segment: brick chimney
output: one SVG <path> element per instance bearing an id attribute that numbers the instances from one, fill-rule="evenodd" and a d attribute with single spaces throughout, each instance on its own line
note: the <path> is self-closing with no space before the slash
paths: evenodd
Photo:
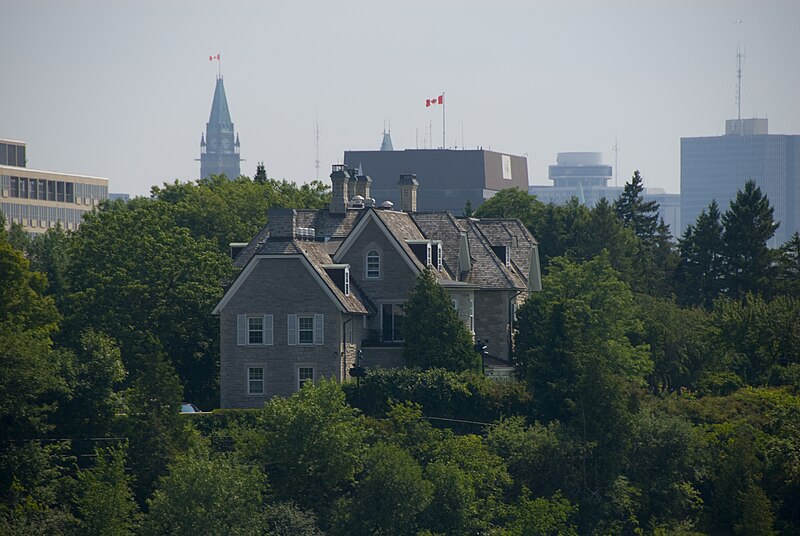
<path id="1" fill-rule="evenodd" d="M 357 193 L 357 171 L 353 168 L 348 168 L 349 179 L 348 190 L 348 201 L 352 199 Z"/>
<path id="2" fill-rule="evenodd" d="M 268 223 L 270 239 L 278 239 L 286 240 L 294 238 L 296 230 L 296 210 L 292 209 L 278 208 L 271 208 L 268 212 Z"/>
<path id="3" fill-rule="evenodd" d="M 370 193 L 372 178 L 366 175 L 362 174 L 357 176 L 356 191 L 356 195 L 360 195 L 362 197 L 366 200 L 370 198 Z"/>
<path id="4" fill-rule="evenodd" d="M 348 188 L 350 180 L 350 175 L 346 166 L 341 164 L 336 164 L 332 166 L 332 172 L 330 176 L 332 184 L 332 196 L 330 206 L 330 213 L 335 214 L 346 214 L 349 197 L 348 194 Z"/>
<path id="5" fill-rule="evenodd" d="M 400 187 L 400 209 L 405 212 L 416 212 L 417 206 L 417 191 L 419 183 L 418 182 L 415 174 L 405 174 L 400 176 L 400 179 L 398 183 Z"/>

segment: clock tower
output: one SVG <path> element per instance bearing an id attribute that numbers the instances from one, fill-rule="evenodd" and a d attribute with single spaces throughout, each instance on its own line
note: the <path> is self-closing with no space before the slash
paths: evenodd
<path id="1" fill-rule="evenodd" d="M 234 135 L 234 126 L 231 119 L 227 101 L 222 77 L 218 76 L 216 82 L 210 117 L 206 127 L 205 137 L 201 133 L 201 153 L 200 157 L 201 167 L 201 179 L 207 178 L 212 175 L 224 174 L 230 181 L 240 176 L 240 146 L 238 134 Z"/>

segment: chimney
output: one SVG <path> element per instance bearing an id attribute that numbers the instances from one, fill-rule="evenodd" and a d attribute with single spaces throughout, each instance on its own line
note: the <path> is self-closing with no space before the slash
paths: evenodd
<path id="1" fill-rule="evenodd" d="M 356 195 L 360 195 L 362 197 L 366 200 L 370 199 L 370 191 L 372 179 L 370 177 L 363 174 L 357 175 L 356 190 Z"/>
<path id="2" fill-rule="evenodd" d="M 419 184 L 415 174 L 405 174 L 400 176 L 399 184 L 400 188 L 400 200 L 401 210 L 405 212 L 416 212 L 417 202 L 417 189 Z"/>
<path id="3" fill-rule="evenodd" d="M 294 238 L 296 229 L 296 210 L 292 209 L 278 208 L 271 208 L 268 212 L 268 223 L 270 239 L 274 239 L 289 240 Z"/>
<path id="4" fill-rule="evenodd" d="M 346 166 L 341 164 L 336 164 L 332 166 L 332 172 L 330 176 L 332 184 L 332 196 L 330 206 L 330 213 L 335 214 L 345 214 L 346 212 L 349 198 L 348 193 L 348 188 L 350 180 L 350 175 Z"/>
<path id="5" fill-rule="evenodd" d="M 357 171 L 353 168 L 348 168 L 349 177 L 348 192 L 348 201 L 352 200 L 352 198 L 356 195 L 357 175 Z"/>

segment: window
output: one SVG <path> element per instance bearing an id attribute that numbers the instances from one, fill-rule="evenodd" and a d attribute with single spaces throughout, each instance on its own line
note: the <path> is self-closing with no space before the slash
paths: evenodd
<path id="1" fill-rule="evenodd" d="M 313 317 L 309 316 L 300 316 L 298 319 L 298 336 L 299 344 L 312 344 L 313 340 L 314 328 Z"/>
<path id="2" fill-rule="evenodd" d="M 287 337 L 288 345 L 308 345 L 312 344 L 321 346 L 324 342 L 324 314 L 305 314 L 299 315 L 295 314 L 291 314 L 287 316 Z"/>
<path id="3" fill-rule="evenodd" d="M 313 383 L 314 379 L 314 368 L 309 366 L 300 366 L 297 371 L 298 385 L 298 390 L 302 389 L 306 383 Z"/>
<path id="4" fill-rule="evenodd" d="M 251 345 L 255 346 L 262 345 L 273 345 L 273 315 L 251 315 L 241 314 L 237 316 L 237 344 L 241 346 Z"/>
<path id="5" fill-rule="evenodd" d="M 404 304 L 383 304 L 381 309 L 382 313 L 382 340 L 385 342 L 403 342 L 402 332 L 404 317 Z"/>
<path id="6" fill-rule="evenodd" d="M 264 395 L 264 367 L 248 367 L 248 395 Z"/>
<path id="7" fill-rule="evenodd" d="M 427 243 L 426 252 L 426 266 L 431 268 L 432 264 L 432 250 L 431 243 L 429 242 Z"/>
<path id="8" fill-rule="evenodd" d="M 438 242 L 437 247 L 437 270 L 441 271 L 442 269 L 442 244 Z"/>
<path id="9" fill-rule="evenodd" d="M 349 266 L 347 266 L 344 270 L 344 294 L 349 297 L 350 292 L 349 271 Z"/>
<path id="10" fill-rule="evenodd" d="M 367 253 L 366 260 L 366 278 L 371 279 L 375 279 L 380 278 L 380 255 L 377 250 L 372 250 Z"/>
<path id="11" fill-rule="evenodd" d="M 263 344 L 263 317 L 254 316 L 256 317 L 248 317 L 248 344 L 253 345 L 258 345 Z"/>

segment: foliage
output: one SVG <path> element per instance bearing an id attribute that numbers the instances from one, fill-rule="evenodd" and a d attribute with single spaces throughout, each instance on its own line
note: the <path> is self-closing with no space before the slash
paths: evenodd
<path id="1" fill-rule="evenodd" d="M 771 295 L 775 275 L 774 254 L 770 250 L 768 244 L 780 224 L 773 219 L 774 209 L 754 181 L 750 180 L 745 183 L 743 191 L 738 191 L 735 199 L 731 201 L 730 207 L 722 216 L 724 248 L 723 252 L 725 268 L 724 275 L 724 289 L 728 296 L 741 300 L 748 292 Z"/>
<path id="2" fill-rule="evenodd" d="M 80 516 L 80 525 L 82 534 L 117 536 L 133 534 L 138 524 L 139 513 L 130 488 L 131 477 L 125 473 L 125 451 L 121 448 L 112 448 L 105 451 L 98 448 L 95 452 L 95 464 L 93 468 L 81 471 L 78 475 L 79 496 L 76 500 L 76 508 Z"/>
<path id="3" fill-rule="evenodd" d="M 723 260 L 724 241 L 720 212 L 716 201 L 712 201 L 707 210 L 703 210 L 693 225 L 688 226 L 679 242 L 679 254 L 681 259 L 676 272 L 676 287 L 682 304 L 701 305 L 710 310 L 714 299 L 718 297 L 722 289 L 722 280 L 724 271 Z"/>
<path id="4" fill-rule="evenodd" d="M 346 405 L 343 391 L 332 379 L 301 390 L 288 398 L 273 398 L 261 411 L 257 428 L 243 431 L 237 439 L 237 449 L 244 458 L 261 465 L 268 474 L 275 496 L 280 500 L 294 501 L 301 507 L 309 508 L 330 503 L 339 493 L 353 485 L 362 463 L 367 433 L 363 420 L 354 409 Z"/>
<path id="5" fill-rule="evenodd" d="M 409 366 L 425 368 L 443 368 L 454 371 L 469 370 L 480 370 L 480 358 L 474 348 L 472 335 L 467 327 L 459 317 L 446 290 L 438 283 L 432 270 L 427 269 L 418 276 L 415 286 L 409 293 L 405 306 L 405 317 L 403 333 L 404 341 L 404 355 Z"/>
<path id="6" fill-rule="evenodd" d="M 215 404 L 217 388 L 218 323 L 209 313 L 222 293 L 221 282 L 232 273 L 230 259 L 215 251 L 214 245 L 207 240 L 193 238 L 187 229 L 173 226 L 174 215 L 169 207 L 150 200 L 138 199 L 125 204 L 112 204 L 109 209 L 86 216 L 79 232 L 71 242 L 70 278 L 72 291 L 67 300 L 66 333 L 77 333 L 89 327 L 112 336 L 119 345 L 125 366 L 134 380 L 140 376 L 145 356 L 155 351 L 164 353 L 176 369 L 185 388 L 187 398 L 203 406 Z"/>
<path id="7" fill-rule="evenodd" d="M 570 521 L 579 509 L 557 492 L 550 498 L 541 497 L 531 500 L 526 494 L 521 499 L 515 510 L 515 518 L 511 526 L 510 534 L 514 536 L 578 536 L 577 527 Z"/>
<path id="8" fill-rule="evenodd" d="M 267 488 L 264 476 L 257 468 L 240 464 L 229 456 L 212 457 L 201 451 L 190 451 L 181 455 L 170 465 L 168 476 L 164 477 L 152 498 L 148 501 L 149 511 L 145 517 L 141 533 L 145 535 L 158 535 L 165 534 L 180 535 L 215 534 L 252 535 L 263 534 L 265 515 L 263 506 Z"/>

